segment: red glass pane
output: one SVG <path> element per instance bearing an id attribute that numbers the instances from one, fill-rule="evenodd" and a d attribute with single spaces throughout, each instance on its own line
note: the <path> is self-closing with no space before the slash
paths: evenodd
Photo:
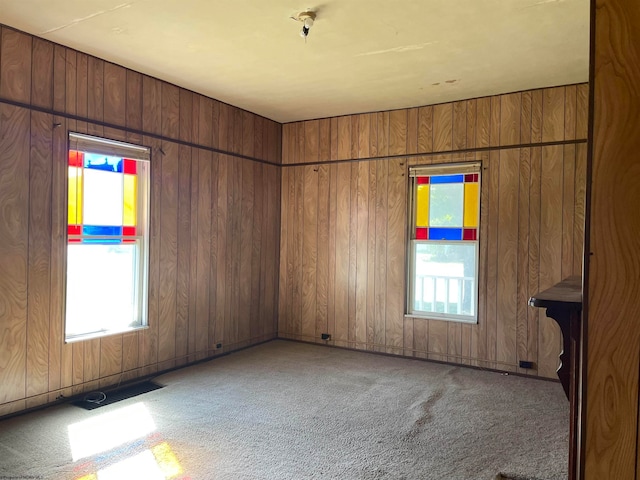
<path id="1" fill-rule="evenodd" d="M 134 160 L 128 159 L 124 159 L 124 173 L 127 174 L 136 174 L 137 172 L 137 162 Z"/>
<path id="2" fill-rule="evenodd" d="M 79 225 L 68 225 L 68 235 L 81 235 L 81 226 Z"/>
<path id="3" fill-rule="evenodd" d="M 416 228 L 416 239 L 419 240 L 427 240 L 428 238 L 428 229 L 426 228 Z"/>
<path id="4" fill-rule="evenodd" d="M 76 167 L 83 167 L 84 153 L 73 150 L 69 150 L 69 166 Z"/>
<path id="5" fill-rule="evenodd" d="M 81 243 L 82 240 L 78 238 L 70 238 L 72 239 L 68 239 L 68 243 Z"/>
<path id="6" fill-rule="evenodd" d="M 430 177 L 426 176 L 417 177 L 417 183 L 420 184 L 429 184 L 430 182 Z"/>
<path id="7" fill-rule="evenodd" d="M 463 231 L 463 240 L 469 240 L 473 241 L 477 240 L 477 229 L 473 228 L 465 228 Z"/>
<path id="8" fill-rule="evenodd" d="M 123 229 L 123 236 L 135 236 L 136 234 L 136 227 L 126 226 L 124 226 Z"/>

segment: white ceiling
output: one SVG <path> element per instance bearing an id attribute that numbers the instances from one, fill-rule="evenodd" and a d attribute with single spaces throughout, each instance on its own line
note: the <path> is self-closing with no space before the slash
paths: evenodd
<path id="1" fill-rule="evenodd" d="M 0 22 L 156 77 L 281 122 L 424 105 L 528 89 L 588 81 L 589 0 L 318 0 L 322 4 L 297 0 L 0 0 Z M 318 15 L 306 43 L 299 35 L 301 24 L 288 17 L 311 7 Z"/>

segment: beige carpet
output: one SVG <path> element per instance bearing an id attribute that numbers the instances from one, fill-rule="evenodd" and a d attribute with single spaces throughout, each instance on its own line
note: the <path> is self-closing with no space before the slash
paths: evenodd
<path id="1" fill-rule="evenodd" d="M 0 477 L 89 480 L 174 478 L 179 479 L 399 479 L 492 480 L 499 471 L 507 477 L 539 479 L 567 479 L 568 427 L 568 404 L 560 384 L 484 371 L 283 341 L 275 341 L 155 378 L 164 388 L 90 411 L 66 404 L 0 422 Z"/>

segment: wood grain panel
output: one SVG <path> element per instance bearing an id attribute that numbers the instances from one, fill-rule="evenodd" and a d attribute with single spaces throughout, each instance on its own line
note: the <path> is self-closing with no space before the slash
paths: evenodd
<path id="1" fill-rule="evenodd" d="M 453 146 L 453 104 L 448 103 L 433 106 L 433 151 L 437 152 L 451 150 Z"/>
<path id="2" fill-rule="evenodd" d="M 575 198 L 575 193 L 576 181 L 575 177 L 576 163 L 576 145 L 565 145 L 563 148 L 563 172 L 562 176 L 563 180 L 562 195 L 562 239 L 561 268 L 561 277 L 564 279 L 573 274 L 574 238 Z"/>
<path id="3" fill-rule="evenodd" d="M 577 85 L 576 98 L 576 139 L 586 139 L 587 137 L 588 126 L 589 96 L 589 88 L 588 84 Z"/>
<path id="4" fill-rule="evenodd" d="M 388 153 L 390 156 L 395 155 L 401 155 L 407 153 L 407 131 L 408 117 L 407 110 L 395 110 L 390 112 L 389 113 L 389 130 Z"/>
<path id="5" fill-rule="evenodd" d="M 318 246 L 318 175 L 316 166 L 305 166 L 304 170 L 303 199 L 303 214 L 302 239 L 303 243 L 302 252 L 302 302 L 301 335 L 310 339 L 315 337 L 317 305 L 317 285 L 316 281 Z"/>
<path id="6" fill-rule="evenodd" d="M 158 361 L 161 362 L 176 358 L 176 303 L 177 289 L 176 285 L 178 245 L 179 173 L 179 146 L 171 142 L 162 142 L 161 160 L 162 164 L 162 182 L 160 216 L 160 256 L 159 261 L 162 266 L 159 273 L 158 339 Z"/>
<path id="7" fill-rule="evenodd" d="M 531 173 L 531 149 L 524 148 L 519 150 L 520 160 L 518 194 L 518 229 L 517 262 L 517 288 L 516 311 L 516 351 L 518 360 L 533 361 L 529 358 L 528 341 L 528 300 L 530 296 L 528 287 L 529 273 L 529 222 L 530 214 L 529 181 Z M 528 372 L 518 369 L 519 373 L 526 373 Z M 526 101 L 523 95 L 523 103 Z"/>
<path id="8" fill-rule="evenodd" d="M 142 122 L 143 106 L 143 76 L 139 73 L 128 70 L 126 72 L 126 118 L 125 125 L 129 128 L 140 130 L 143 128 Z"/>
<path id="9" fill-rule="evenodd" d="M 51 239 L 50 266 L 51 270 L 50 289 L 49 333 L 48 338 L 49 347 L 48 372 L 49 382 L 48 391 L 56 391 L 61 386 L 61 362 L 63 339 L 63 311 L 64 273 L 64 261 L 66 244 L 65 235 L 67 208 L 65 195 L 66 191 L 66 178 L 68 173 L 66 121 L 60 117 L 54 117 L 60 123 L 60 127 L 54 128 L 52 132 L 52 167 L 51 190 Z"/>
<path id="10" fill-rule="evenodd" d="M 99 378 L 110 376 L 122 371 L 122 335 L 121 335 L 103 337 L 99 342 L 100 347 L 98 364 L 99 372 Z"/>
<path id="11" fill-rule="evenodd" d="M 66 93 L 65 86 L 66 68 L 65 64 L 66 56 L 66 52 L 65 48 L 59 45 L 54 45 L 53 78 L 53 102 L 52 106 L 55 111 L 62 112 L 65 110 L 65 97 Z"/>
<path id="12" fill-rule="evenodd" d="M 93 120 L 104 121 L 104 66 L 105 62 L 95 57 L 89 56 L 87 59 L 87 117 Z M 88 133 L 98 135 L 102 135 L 102 127 L 88 123 Z M 82 84 L 79 80 L 78 85 Z"/>
<path id="13" fill-rule="evenodd" d="M 161 102 L 162 135 L 171 138 L 178 138 L 180 130 L 180 92 L 179 88 L 172 85 L 164 84 L 161 85 Z"/>
<path id="14" fill-rule="evenodd" d="M 341 342 L 346 342 L 348 338 L 349 306 L 349 240 L 351 191 L 350 186 L 351 166 L 347 164 L 338 164 L 337 171 L 336 229 L 335 252 L 335 339 L 337 346 Z"/>
<path id="15" fill-rule="evenodd" d="M 31 101 L 31 105 L 47 108 L 53 108 L 53 83 L 54 45 L 47 41 L 37 38 L 33 38 L 32 50 Z"/>
<path id="16" fill-rule="evenodd" d="M 640 299 L 637 293 L 637 273 L 640 267 L 637 236 L 640 229 L 640 217 L 629 214 L 629 206 L 640 204 L 638 157 L 640 149 L 640 124 L 637 113 L 640 109 L 638 86 L 640 79 L 640 32 L 637 27 L 640 21 L 640 4 L 632 0 L 598 0 L 590 6 L 593 22 L 592 53 L 593 78 L 592 129 L 589 133 L 592 143 L 588 183 L 590 187 L 590 217 L 587 221 L 589 243 L 586 283 L 588 338 L 586 373 L 586 443 L 583 472 L 585 480 L 637 478 L 640 467 L 638 456 L 639 355 L 640 329 L 636 320 Z"/>
<path id="17" fill-rule="evenodd" d="M 313 163 L 318 161 L 319 149 L 319 121 L 315 120 L 315 121 L 304 122 L 302 125 L 305 145 L 304 154 L 304 163 Z"/>
<path id="18" fill-rule="evenodd" d="M 327 164 L 316 167 L 318 169 L 317 212 L 317 240 L 316 285 L 316 305 L 315 328 L 314 337 L 319 339 L 322 333 L 328 333 L 329 270 L 330 270 L 329 256 L 330 216 L 330 168 Z"/>
<path id="19" fill-rule="evenodd" d="M 518 252 L 518 198 L 520 161 L 520 152 L 517 148 L 513 150 L 505 150 L 500 153 L 499 166 L 498 221 L 497 225 L 498 233 L 497 243 L 499 255 L 497 259 L 497 354 L 496 359 L 503 368 L 507 365 L 515 365 L 517 361 L 517 323 L 513 320 L 517 318 L 517 282 L 513 280 L 517 278 Z M 514 122 L 518 120 L 519 115 L 514 115 Z"/>
<path id="20" fill-rule="evenodd" d="M 355 318 L 355 339 L 357 343 L 356 348 L 363 348 L 367 342 L 367 290 L 368 274 L 369 214 L 369 207 L 368 209 L 370 181 L 369 170 L 370 162 L 359 162 L 357 165 L 358 171 L 356 191 L 356 271 L 355 298 L 356 305 Z"/>
<path id="21" fill-rule="evenodd" d="M 542 141 L 547 142 L 563 140 L 565 128 L 564 126 L 565 114 L 564 110 L 565 104 L 564 98 L 565 92 L 565 87 L 558 87 L 543 90 L 542 107 Z"/>
<path id="22" fill-rule="evenodd" d="M 461 150 L 466 148 L 467 130 L 467 102 L 465 101 L 453 102 L 452 123 L 452 150 Z"/>
<path id="23" fill-rule="evenodd" d="M 238 186 L 240 199 L 240 211 L 236 213 L 239 218 L 240 249 L 239 256 L 237 281 L 239 286 L 238 291 L 239 295 L 238 318 L 238 340 L 243 342 L 251 338 L 251 314 L 252 270 L 251 266 L 252 252 L 253 218 L 252 214 L 255 188 L 255 181 L 252 163 L 245 161 L 241 161 L 242 181 Z"/>
<path id="24" fill-rule="evenodd" d="M 418 117 L 418 153 L 433 152 L 433 106 L 427 106 L 425 107 L 420 107 Z"/>
<path id="25" fill-rule="evenodd" d="M 562 206 L 563 146 L 558 146 L 542 148 L 541 183 L 541 198 L 545 200 L 541 203 L 540 222 L 540 259 L 539 288 L 543 290 L 562 280 L 562 209 L 557 207 Z M 539 326 L 539 373 L 544 376 L 553 377 L 558 366 L 558 357 L 561 346 L 561 337 L 559 328 L 556 323 L 540 311 Z"/>
<path id="26" fill-rule="evenodd" d="M 188 351 L 189 321 L 190 285 L 191 229 L 192 224 L 191 219 L 191 148 L 181 145 L 178 150 L 178 199 L 177 246 L 177 260 L 176 283 L 175 355 L 179 360 L 178 365 L 185 362 Z"/>
<path id="27" fill-rule="evenodd" d="M 527 91 L 522 93 L 520 122 L 521 140 L 522 143 L 525 144 L 531 143 L 531 137 L 532 107 L 532 91 Z"/>
<path id="28" fill-rule="evenodd" d="M 114 64 L 106 62 L 104 65 L 104 97 L 103 101 L 104 105 L 104 121 L 111 124 L 116 125 L 125 124 L 127 117 L 127 111 L 126 107 L 127 101 L 127 74 L 124 68 Z"/>
<path id="29" fill-rule="evenodd" d="M 565 87 L 564 124 L 564 140 L 572 140 L 576 138 L 576 129 L 577 123 L 576 119 L 577 111 L 577 85 L 570 85 Z"/>
<path id="30" fill-rule="evenodd" d="M 0 340 L 0 383 L 3 387 L 0 391 L 0 404 L 24 398 L 26 386 L 25 362 L 27 354 L 26 350 L 28 255 L 28 223 L 24 221 L 29 215 L 29 162 L 30 140 L 29 136 L 30 122 L 29 111 L 0 103 L 0 202 L 3 206 L 0 216 L 0 269 L 3 273 L 0 277 L 0 309 L 3 319 Z M 7 37 L 7 29 L 3 29 L 3 52 L 6 47 Z"/>
<path id="31" fill-rule="evenodd" d="M 215 154 L 209 155 L 200 149 L 198 173 L 200 178 L 201 173 L 206 177 L 206 164 L 209 163 L 211 172 L 209 182 L 202 181 L 198 187 L 198 196 L 199 200 L 198 211 L 198 248 L 201 248 L 201 242 L 204 241 L 205 247 L 209 244 L 208 252 L 203 252 L 204 260 L 208 257 L 209 279 L 197 293 L 197 302 L 203 302 L 201 308 L 201 326 L 196 325 L 196 333 L 200 332 L 208 338 L 207 343 L 203 340 L 196 341 L 197 349 L 199 341 L 201 347 L 207 349 L 198 351 L 198 356 L 203 355 L 207 356 L 224 338 L 224 297 L 218 294 L 220 288 L 218 283 L 225 272 L 223 258 L 226 247 L 226 231 L 221 229 L 221 223 L 218 217 L 226 208 L 226 191 L 221 185 L 221 180 L 226 178 L 226 171 L 222 170 L 221 155 Z M 198 266 L 196 274 L 198 284 L 202 275 L 206 275 L 207 263 L 203 263 L 202 267 Z M 210 200 L 208 204 L 200 200 L 203 191 L 208 189 L 210 193 Z M 204 226 L 201 232 L 200 225 L 209 219 L 210 228 L 208 236 Z M 198 323 L 198 311 L 196 305 L 196 322 Z M 204 293 L 199 293 L 208 290 L 208 296 Z M 215 128 L 215 122 L 212 122 L 212 128 Z M 208 315 L 204 316 L 208 306 Z M 208 298 L 208 305 L 204 303 Z"/>
<path id="32" fill-rule="evenodd" d="M 386 310 L 387 288 L 387 245 L 388 199 L 388 175 L 389 169 L 388 162 L 376 162 L 376 187 L 375 210 L 375 287 L 374 291 L 375 303 L 375 313 L 373 329 L 374 331 L 374 343 L 377 347 L 378 351 L 386 344 Z"/>
<path id="33" fill-rule="evenodd" d="M 0 97 L 6 99 L 24 103 L 29 103 L 31 99 L 32 49 L 32 36 L 7 28 L 3 27 L 1 31 L 0 54 Z"/>
<path id="34" fill-rule="evenodd" d="M 485 319 L 486 323 L 487 349 L 486 359 L 489 363 L 485 365 L 495 369 L 497 349 L 498 307 L 497 303 L 498 287 L 499 239 L 499 183 L 500 173 L 499 152 L 491 151 L 489 158 L 489 171 L 484 180 L 488 185 L 488 208 L 487 215 L 484 219 L 487 224 L 486 239 L 487 244 L 486 283 L 486 298 L 485 302 L 486 310 Z"/>
<path id="35" fill-rule="evenodd" d="M 366 288 L 367 297 L 366 302 L 366 328 L 367 332 L 366 336 L 367 348 L 371 350 L 375 342 L 375 287 L 376 275 L 375 271 L 376 235 L 376 207 L 377 185 L 377 164 L 380 162 L 368 162 L 369 177 L 368 180 L 368 193 L 367 218 L 368 220 L 366 244 L 367 242 L 367 265 Z"/>
<path id="36" fill-rule="evenodd" d="M 350 183 L 349 187 L 350 191 L 349 232 L 348 294 L 349 307 L 347 320 L 349 347 L 356 348 L 356 335 L 357 319 L 356 317 L 357 307 L 357 224 L 358 198 L 357 193 L 359 174 L 359 163 L 352 163 L 350 166 Z"/>
<path id="37" fill-rule="evenodd" d="M 529 215 L 529 242 L 527 252 L 529 261 L 528 272 L 529 270 L 528 287 L 530 294 L 534 294 L 541 290 L 539 279 L 540 261 L 540 237 L 541 215 L 541 185 L 542 149 L 539 147 L 531 149 L 531 157 L 529 187 L 529 202 L 530 206 Z M 538 357 L 538 343 L 539 337 L 538 330 L 538 326 L 540 315 L 539 309 L 532 307 L 528 307 L 527 312 L 528 317 L 527 348 L 530 359 L 534 364 L 537 370 L 539 368 Z"/>
<path id="38" fill-rule="evenodd" d="M 521 111 L 522 109 L 522 93 L 514 93 L 500 96 L 500 145 L 515 145 L 520 143 Z"/>
<path id="39" fill-rule="evenodd" d="M 327 297 L 328 310 L 327 311 L 327 333 L 333 337 L 334 336 L 336 321 L 336 304 L 335 300 L 336 296 L 336 228 L 337 206 L 337 179 L 338 169 L 336 165 L 330 165 L 329 178 L 329 200 L 328 204 L 329 212 L 328 211 L 329 218 L 328 259 L 328 274 Z M 332 157 L 333 155 L 333 142 L 332 144 Z"/>
<path id="40" fill-rule="evenodd" d="M 414 154 L 418 152 L 418 142 L 419 108 L 412 108 L 407 111 L 407 147 L 406 153 L 410 154 Z"/>
<path id="41" fill-rule="evenodd" d="M 51 207 L 52 147 L 52 129 L 53 119 L 51 115 L 38 112 L 31 112 L 31 125 L 29 179 L 29 203 L 28 270 L 27 362 L 26 366 L 27 388 L 27 397 L 48 392 L 49 328 L 50 294 L 51 271 L 50 267 L 51 245 Z"/>
<path id="42" fill-rule="evenodd" d="M 403 324 L 405 280 L 404 270 L 406 249 L 405 245 L 406 237 L 406 207 L 407 195 L 406 168 L 404 159 L 389 160 L 388 201 L 387 244 L 387 289 L 385 334 L 387 349 L 387 353 L 402 353 L 396 347 L 403 347 Z"/>
<path id="43" fill-rule="evenodd" d="M 477 130 L 476 139 L 476 146 L 480 148 L 488 147 L 490 143 L 491 108 L 491 97 L 485 97 L 477 99 L 477 115 L 476 126 Z"/>

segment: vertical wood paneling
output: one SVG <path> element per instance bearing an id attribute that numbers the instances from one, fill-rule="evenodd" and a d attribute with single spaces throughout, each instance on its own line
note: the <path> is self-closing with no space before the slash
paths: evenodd
<path id="1" fill-rule="evenodd" d="M 178 212 L 177 249 L 176 301 L 176 340 L 175 356 L 178 360 L 178 364 L 185 362 L 188 350 L 189 318 L 189 310 L 191 239 L 191 179 L 192 175 L 191 166 L 191 148 L 180 145 L 178 152 Z"/>
<path id="2" fill-rule="evenodd" d="M 449 103 L 441 104 L 433 106 L 433 151 L 442 151 L 451 150 L 453 147 L 453 104 Z"/>
<path id="3" fill-rule="evenodd" d="M 0 203 L 3 207 L 0 217 L 0 269 L 3 273 L 0 277 L 0 309 L 3 313 L 2 335 L 0 339 L 0 403 L 21 399 L 25 397 L 26 379 L 25 365 L 27 353 L 27 290 L 28 268 L 28 223 L 23 220 L 29 218 L 29 183 L 30 119 L 28 110 L 7 105 L 0 105 Z M 3 29 L 3 40 L 2 49 L 6 48 L 7 36 L 4 35 L 7 30 Z"/>
<path id="4" fill-rule="evenodd" d="M 51 115 L 35 112 L 31 114 L 31 142 L 29 173 L 29 223 L 28 270 L 27 363 L 26 367 L 27 387 L 26 391 L 27 397 L 48 392 L 49 329 L 50 289 L 51 272 L 50 267 L 51 243 L 51 207 L 52 147 L 52 127 L 53 119 Z"/>
<path id="5" fill-rule="evenodd" d="M 517 317 L 517 282 L 513 279 L 517 279 L 518 251 L 518 199 L 520 160 L 520 150 L 514 149 L 500 152 L 498 207 L 499 214 L 497 226 L 498 234 L 497 285 L 497 360 L 502 368 L 517 363 L 517 351 L 516 347 L 517 325 L 514 321 Z"/>
<path id="6" fill-rule="evenodd" d="M 640 203 L 638 157 L 640 149 L 640 96 L 638 90 L 640 79 L 640 32 L 637 27 L 640 23 L 640 5 L 635 0 L 599 0 L 591 4 L 592 44 L 591 62 L 593 77 L 591 108 L 592 124 L 589 136 L 591 141 L 589 177 L 590 193 L 590 217 L 587 221 L 589 244 L 586 260 L 586 320 L 588 325 L 585 403 L 585 439 L 583 476 L 585 480 L 637 479 L 640 471 L 638 409 L 639 405 L 640 329 L 637 320 L 640 303 L 638 292 L 638 274 L 640 263 L 638 248 L 639 216 L 629 211 Z"/>
<path id="7" fill-rule="evenodd" d="M 53 108 L 53 83 L 54 45 L 47 41 L 35 37 L 33 40 L 31 88 L 31 105 L 48 108 Z"/>
<path id="8" fill-rule="evenodd" d="M 302 308 L 301 335 L 305 338 L 310 339 L 315 338 L 317 305 L 317 285 L 316 280 L 318 244 L 317 240 L 318 232 L 318 175 L 316 166 L 304 166 L 303 202 L 302 253 Z"/>
<path id="9" fill-rule="evenodd" d="M 370 181 L 369 170 L 370 162 L 360 162 L 357 164 L 358 172 L 356 194 L 356 280 L 355 299 L 356 303 L 355 320 L 355 339 L 357 343 L 356 348 L 364 348 L 367 341 L 367 293 L 368 271 L 368 253 L 369 233 L 368 229 L 369 223 L 369 210 L 368 206 L 369 198 Z"/>
<path id="10" fill-rule="evenodd" d="M 562 209 L 558 208 L 562 203 L 563 173 L 563 146 L 542 147 L 541 180 L 540 195 L 542 200 L 540 215 L 540 261 L 539 288 L 542 290 L 550 287 L 562 279 Z M 558 357 L 561 340 L 560 330 L 555 322 L 540 311 L 539 328 L 539 371 L 541 375 L 553 376 L 558 366 Z"/>
<path id="11" fill-rule="evenodd" d="M 565 106 L 565 87 L 556 87 L 542 90 L 542 141 L 547 142 L 563 140 L 565 132 L 564 119 L 565 121 L 565 114 L 564 110 Z"/>
<path id="12" fill-rule="evenodd" d="M 389 160 L 388 194 L 387 199 L 388 203 L 387 242 L 387 287 L 385 337 L 387 348 L 387 353 L 393 353 L 400 354 L 403 343 L 403 325 L 405 278 L 404 269 L 406 248 L 405 244 L 406 238 L 405 230 L 406 220 L 407 183 L 405 159 Z"/>
<path id="13" fill-rule="evenodd" d="M 31 99 L 32 49 L 32 36 L 7 28 L 1 28 L 0 57 L 0 97 L 11 100 L 28 104 Z"/>
<path id="14" fill-rule="evenodd" d="M 126 123 L 127 78 L 126 70 L 122 67 L 108 62 L 104 64 L 104 121 L 111 124 L 117 125 Z"/>
<path id="15" fill-rule="evenodd" d="M 539 370 L 538 351 L 540 341 L 548 342 L 547 362 L 556 361 L 559 351 L 555 336 L 540 340 L 540 313 L 526 305 L 529 297 L 538 290 L 541 265 L 540 248 L 541 207 L 546 200 L 541 194 L 541 149 L 517 149 L 520 143 L 542 141 L 544 89 L 443 105 L 323 120 L 325 127 L 308 122 L 296 122 L 295 128 L 284 126 L 283 144 L 306 162 L 360 158 L 361 162 L 331 165 L 327 180 L 319 179 L 318 196 L 304 179 L 289 180 L 291 172 L 282 174 L 294 193 L 282 196 L 282 213 L 288 217 L 283 224 L 282 235 L 291 235 L 291 229 L 309 236 L 317 235 L 316 269 L 309 270 L 310 261 L 297 255 L 295 238 L 282 255 L 296 254 L 297 262 L 282 262 L 280 304 L 280 334 L 289 338 L 311 339 L 311 335 L 300 335 L 307 314 L 290 315 L 286 312 L 305 308 L 291 292 L 304 289 L 303 298 L 316 300 L 315 340 L 323 331 L 324 306 L 320 302 L 327 298 L 327 332 L 332 334 L 333 345 L 412 355 L 439 360 L 551 377 L 556 374 L 549 368 Z M 481 228 L 478 324 L 404 318 L 407 203 L 406 166 L 402 160 L 366 160 L 371 157 L 433 150 L 470 149 L 462 159 L 449 154 L 409 158 L 410 165 L 482 160 Z M 560 261 L 566 271 L 573 271 L 582 246 L 578 225 L 584 210 L 584 176 L 572 162 L 571 148 L 561 148 L 562 175 L 558 216 L 552 223 L 563 239 Z M 563 135 L 572 136 L 571 124 L 580 121 L 568 106 L 563 106 Z M 299 216 L 300 189 L 304 192 L 304 212 L 315 206 L 318 215 L 315 222 Z M 517 147 L 504 152 L 478 153 L 471 149 L 505 144 Z M 534 370 L 518 369 L 520 359 L 534 362 Z M 322 252 L 325 242 L 321 235 L 327 227 L 329 232 L 328 255 Z M 325 296 L 323 280 L 327 274 L 329 290 Z M 311 135 L 318 138 L 318 155 Z M 571 105 L 570 93 L 561 99 Z M 393 218 L 398 200 L 403 204 Z M 324 215 L 328 207 L 328 228 Z"/>

